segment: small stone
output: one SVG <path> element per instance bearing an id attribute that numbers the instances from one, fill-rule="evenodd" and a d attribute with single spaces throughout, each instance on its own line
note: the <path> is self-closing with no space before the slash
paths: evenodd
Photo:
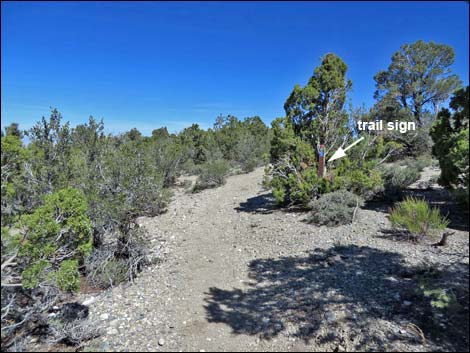
<path id="1" fill-rule="evenodd" d="M 95 302 L 96 300 L 96 298 L 94 297 L 90 297 L 92 298 L 89 298 L 84 301 L 83 301 L 82 305 L 88 306 Z"/>
<path id="2" fill-rule="evenodd" d="M 338 345 L 337 350 L 339 352 L 345 352 L 346 350 L 342 345 Z"/>
<path id="3" fill-rule="evenodd" d="M 263 317 L 261 321 L 265 324 L 269 323 L 270 321 L 270 319 L 266 317 Z"/>
<path id="4" fill-rule="evenodd" d="M 324 316 L 328 323 L 329 321 L 330 323 L 335 321 L 336 320 L 336 316 L 334 312 L 326 312 Z"/>
<path id="5" fill-rule="evenodd" d="M 355 313 L 349 312 L 346 314 L 346 318 L 349 320 L 353 321 L 357 320 L 357 315 Z"/>
<path id="6" fill-rule="evenodd" d="M 158 345 L 163 346 L 165 345 L 165 340 L 162 338 L 160 338 L 158 342 Z"/>
<path id="7" fill-rule="evenodd" d="M 405 306 L 411 306 L 412 304 L 412 302 L 406 300 L 404 301 L 403 301 L 402 305 Z"/>
<path id="8" fill-rule="evenodd" d="M 117 329 L 116 328 L 112 328 L 108 330 L 107 329 L 107 334 L 110 335 L 117 335 L 119 333 Z"/>
<path id="9" fill-rule="evenodd" d="M 109 314 L 105 313 L 100 315 L 100 319 L 104 321 L 109 319 Z"/>

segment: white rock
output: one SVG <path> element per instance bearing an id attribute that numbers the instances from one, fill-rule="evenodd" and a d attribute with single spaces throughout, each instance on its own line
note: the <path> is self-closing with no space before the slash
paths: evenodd
<path id="1" fill-rule="evenodd" d="M 109 314 L 105 313 L 100 315 L 100 319 L 104 321 L 109 319 Z"/>
<path id="2" fill-rule="evenodd" d="M 108 330 L 107 333 L 109 335 L 117 335 L 119 333 L 117 329 L 116 328 L 112 328 Z"/>
<path id="3" fill-rule="evenodd" d="M 162 346 L 165 344 L 165 340 L 162 338 L 160 338 L 158 342 L 159 345 Z"/>
<path id="4" fill-rule="evenodd" d="M 82 302 L 82 306 L 83 305 L 87 306 L 90 305 L 96 301 L 96 297 L 92 297 L 90 298 L 89 298 Z"/>

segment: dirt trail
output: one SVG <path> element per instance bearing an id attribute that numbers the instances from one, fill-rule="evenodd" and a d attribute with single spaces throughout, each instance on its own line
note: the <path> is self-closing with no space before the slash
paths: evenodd
<path id="1" fill-rule="evenodd" d="M 241 286 L 241 282 L 246 279 L 246 273 L 249 257 L 242 253 L 248 251 L 241 241 L 237 248 L 237 238 L 247 233 L 251 223 L 256 221 L 248 214 L 240 213 L 235 210 L 239 203 L 260 191 L 258 172 L 247 178 L 242 176 L 232 177 L 222 191 L 211 190 L 195 195 L 183 195 L 170 209 L 168 224 L 170 233 L 175 224 L 183 225 L 183 231 L 178 240 L 180 244 L 175 252 L 179 260 L 178 291 L 181 295 L 175 313 L 176 321 L 183 324 L 179 331 L 180 348 L 184 351 L 203 350 L 244 350 L 257 344 L 254 337 L 230 336 L 230 328 L 225 325 L 207 322 L 206 304 L 205 299 L 210 288 L 215 287 L 229 290 Z"/>
<path id="2" fill-rule="evenodd" d="M 122 285 L 102 293 L 91 306 L 91 319 L 99 320 L 105 334 L 90 345 L 90 349 L 117 351 L 310 351 L 367 349 L 420 350 L 437 348 L 429 344 L 425 349 L 419 341 L 403 328 L 406 323 L 401 316 L 403 303 L 409 303 L 400 295 L 410 284 L 399 277 L 399 273 L 418 265 L 424 256 L 429 261 L 466 264 L 468 278 L 468 232 L 458 230 L 453 242 L 447 249 L 434 251 L 427 245 L 412 246 L 381 236 L 380 229 L 389 227 L 386 215 L 381 209 L 361 209 L 354 224 L 335 228 L 316 227 L 302 221 L 307 214 L 278 210 L 261 186 L 263 170 L 259 169 L 252 173 L 230 177 L 223 187 L 192 194 L 179 189 L 165 214 L 154 218 L 142 219 L 140 223 L 149 230 L 149 249 L 164 260 L 145 269 L 133 284 Z"/>
<path id="3" fill-rule="evenodd" d="M 207 306 L 211 288 L 230 291 L 235 288 L 244 289 L 249 288 L 250 282 L 247 271 L 250 262 L 258 258 L 261 254 L 275 256 L 289 253 L 288 247 L 279 246 L 282 239 L 275 240 L 274 234 L 279 232 L 279 224 L 289 220 L 270 212 L 274 202 L 267 199 L 261 185 L 263 169 L 258 169 L 254 173 L 230 177 L 222 188 L 209 190 L 196 194 L 188 194 L 179 189 L 166 215 L 143 222 L 148 229 L 157 228 L 165 234 L 171 234 L 175 236 L 167 265 L 175 270 L 173 279 L 175 300 L 170 320 L 175 323 L 174 345 L 172 348 L 185 351 L 203 350 L 208 351 L 231 351 L 264 350 L 268 348 L 256 335 L 235 335 L 231 327 L 225 323 L 210 322 Z M 284 344 L 276 349 L 275 344 L 272 350 L 283 350 Z M 305 224 L 305 232 L 310 231 Z M 296 218 L 294 214 L 287 218 Z"/>

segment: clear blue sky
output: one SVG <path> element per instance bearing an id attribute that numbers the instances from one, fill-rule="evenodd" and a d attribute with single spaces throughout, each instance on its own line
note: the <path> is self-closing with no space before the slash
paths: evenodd
<path id="1" fill-rule="evenodd" d="M 389 65 L 391 55 L 404 43 L 410 43 L 419 39 L 452 45 L 457 56 L 452 70 L 468 85 L 469 47 L 469 10 L 467 2 L 359 2 L 355 3 L 297 2 L 166 3 L 106 2 L 87 3 L 61 2 L 2 2 L 1 55 L 1 102 L 2 126 L 17 121 L 22 128 L 28 128 L 43 115 L 48 116 L 50 106 L 58 108 L 73 125 L 87 121 L 89 115 L 104 119 L 108 132 L 123 132 L 135 126 L 147 135 L 152 129 L 165 125 L 172 131 L 178 131 L 194 122 L 210 128 L 218 114 L 232 114 L 242 118 L 259 114 L 266 123 L 283 114 L 283 104 L 295 83 L 305 84 L 323 54 L 334 51 L 349 65 L 348 77 L 353 81 L 352 103 L 357 106 L 373 104 L 374 74 Z"/>

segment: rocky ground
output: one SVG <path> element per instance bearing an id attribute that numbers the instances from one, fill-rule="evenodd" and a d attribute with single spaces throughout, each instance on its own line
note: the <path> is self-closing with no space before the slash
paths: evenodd
<path id="1" fill-rule="evenodd" d="M 263 170 L 259 169 L 249 174 L 229 177 L 225 186 L 195 194 L 187 193 L 182 187 L 176 190 L 168 212 L 158 217 L 140 220 L 141 225 L 148 230 L 149 250 L 162 260 L 145 269 L 132 284 L 124 284 L 101 293 L 84 295 L 80 300 L 90 303 L 90 320 L 99 324 L 103 335 L 87 344 L 86 350 L 123 351 L 340 351 L 365 350 L 409 351 L 459 350 L 468 349 L 468 227 L 459 219 L 450 225 L 454 233 L 446 247 L 431 247 L 430 242 L 414 244 L 395 236 L 391 231 L 387 216 L 388 204 L 370 204 L 359 211 L 354 224 L 335 228 L 318 227 L 305 223 L 306 213 L 277 209 L 269 193 L 263 190 L 261 185 Z M 457 302 L 449 315 L 430 311 L 429 300 L 419 290 L 419 285 L 430 279 L 450 289 Z M 436 191 L 416 185 L 414 191 L 436 195 Z M 425 179 L 439 172 L 427 169 Z M 438 200 L 449 196 L 437 190 Z"/>

